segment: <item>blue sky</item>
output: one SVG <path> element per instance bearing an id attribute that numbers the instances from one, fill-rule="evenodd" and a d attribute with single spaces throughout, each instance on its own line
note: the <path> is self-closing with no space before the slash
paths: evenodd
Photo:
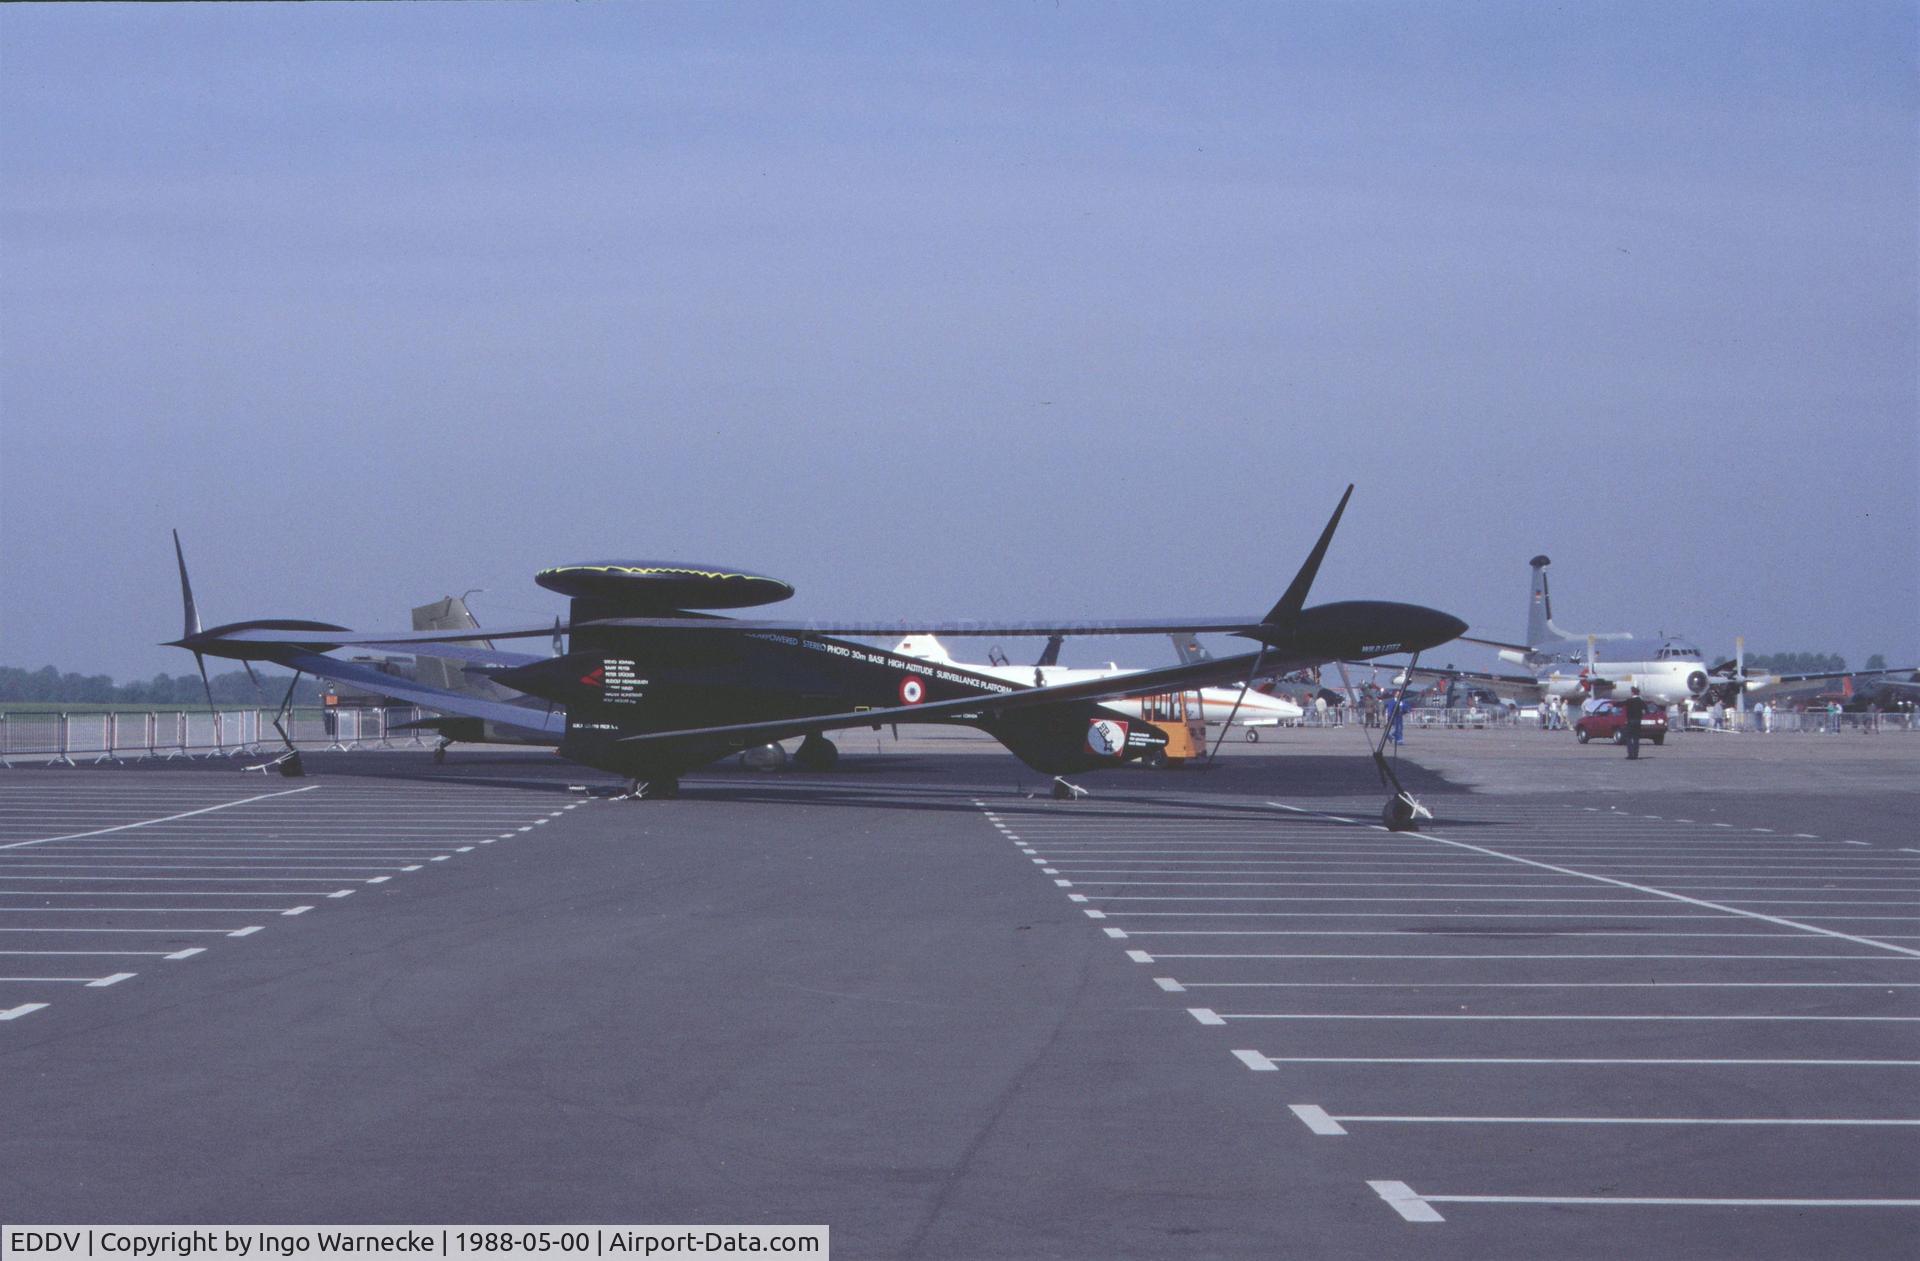
<path id="1" fill-rule="evenodd" d="M 1347 480 L 1360 487 L 1315 596 L 1407 598 L 1453 610 L 1496 638 L 1520 633 L 1528 556 L 1553 555 L 1559 620 L 1589 628 L 1686 632 L 1708 651 L 1809 649 L 1920 660 L 1920 409 L 1916 397 L 1916 18 L 1913 4 L 1019 5 L 20 6 L 0 7 L 0 663 L 143 675 L 188 664 L 155 642 L 178 632 L 168 527 L 180 527 L 208 618 L 276 615 L 393 625 L 412 603 L 469 588 L 484 622 L 552 616 L 534 569 L 609 554 L 731 561 L 795 583 L 791 613 L 888 617 L 1146 615 L 1264 609 L 1286 583 Z"/>

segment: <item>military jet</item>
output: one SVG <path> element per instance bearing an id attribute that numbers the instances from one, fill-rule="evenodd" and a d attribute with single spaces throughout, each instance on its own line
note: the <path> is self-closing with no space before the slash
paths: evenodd
<path id="1" fill-rule="evenodd" d="M 746 748 L 801 736 L 800 765 L 830 765 L 837 756 L 827 732 L 897 724 L 958 724 L 985 730 L 1034 770 L 1054 777 L 1053 795 L 1070 800 L 1082 791 L 1064 777 L 1152 756 L 1167 743 L 1159 730 L 1101 702 L 1140 693 L 1229 684 L 1333 661 L 1420 652 L 1454 639 L 1468 628 L 1438 609 L 1388 601 L 1340 601 L 1308 607 L 1306 598 L 1354 488 L 1350 486 L 1280 600 L 1263 615 L 1142 620 L 889 622 L 733 618 L 711 612 L 765 605 L 791 597 L 794 588 L 779 580 L 732 567 L 645 561 L 607 561 L 555 566 L 537 573 L 536 583 L 571 599 L 567 651 L 556 657 L 530 656 L 476 643 L 473 628 L 362 633 L 324 622 L 278 619 L 247 621 L 202 629 L 180 555 L 185 631 L 172 645 L 204 656 L 261 662 L 350 683 L 372 668 L 326 655 L 337 649 L 371 647 L 448 657 L 504 686 L 553 704 L 546 712 L 383 675 L 373 681 L 388 695 L 441 711 L 557 736 L 560 756 L 629 778 L 633 798 L 676 796 L 682 774 Z M 1254 652 L 1095 679 L 1035 687 L 854 642 L 845 637 L 1165 634 L 1198 632 L 1237 635 L 1258 645 Z M 1420 809 L 1396 783 L 1383 815 L 1391 825 L 1411 827 Z M 491 641 L 551 636 L 552 626 L 487 630 Z M 283 772 L 300 773 L 291 742 Z"/>

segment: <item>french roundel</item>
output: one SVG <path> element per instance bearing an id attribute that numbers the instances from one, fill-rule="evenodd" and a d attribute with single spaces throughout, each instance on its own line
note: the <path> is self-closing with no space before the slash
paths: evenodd
<path id="1" fill-rule="evenodd" d="M 899 685 L 899 698 L 903 704 L 912 705 L 921 703 L 925 697 L 925 682 L 920 677 L 909 675 L 902 679 Z"/>

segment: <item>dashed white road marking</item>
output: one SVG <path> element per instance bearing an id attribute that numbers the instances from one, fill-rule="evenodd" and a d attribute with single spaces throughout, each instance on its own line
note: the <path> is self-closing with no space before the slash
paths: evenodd
<path id="1" fill-rule="evenodd" d="M 35 1002 L 18 1005 L 10 1009 L 0 1010 L 0 1021 L 10 1021 L 46 1008 L 48 1004 L 44 1002 Z"/>
<path id="2" fill-rule="evenodd" d="M 164 955 L 165 959 L 172 961 L 185 960 L 206 951 L 206 947 L 190 947 Z"/>
<path id="3" fill-rule="evenodd" d="M 1252 1071 L 1278 1071 L 1277 1065 L 1274 1060 L 1257 1051 L 1249 1049 L 1236 1049 L 1231 1053 Z"/>
<path id="4" fill-rule="evenodd" d="M 1444 1222 L 1444 1217 L 1429 1205 L 1404 1182 L 1380 1180 L 1369 1180 L 1368 1185 L 1406 1221 L 1421 1223 Z"/>
<path id="5" fill-rule="evenodd" d="M 1320 1106 L 1296 1104 L 1289 1106 L 1289 1110 L 1307 1126 L 1315 1134 L 1325 1136 L 1344 1136 L 1349 1132 L 1340 1125 L 1336 1119 L 1328 1115 Z"/>
<path id="6" fill-rule="evenodd" d="M 356 891 L 352 889 L 341 889 L 325 895 L 329 899 L 341 899 L 352 895 Z"/>
<path id="7" fill-rule="evenodd" d="M 262 926 L 255 925 L 242 928 L 228 933 L 227 936 L 236 938 L 243 937 L 262 931 Z"/>
<path id="8" fill-rule="evenodd" d="M 106 988 L 132 978 L 137 974 L 129 972 L 121 972 L 87 982 L 87 988 Z"/>
<path id="9" fill-rule="evenodd" d="M 310 911 L 314 908 L 309 905 L 301 905 L 279 912 L 284 917 L 296 916 Z"/>

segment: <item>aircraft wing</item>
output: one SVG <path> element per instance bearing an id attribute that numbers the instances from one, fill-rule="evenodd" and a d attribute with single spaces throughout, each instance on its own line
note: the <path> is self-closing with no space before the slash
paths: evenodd
<path id="1" fill-rule="evenodd" d="M 1236 683 L 1246 678 L 1257 663 L 1262 674 L 1288 672 L 1323 663 L 1325 659 L 1269 654 L 1246 654 L 1194 663 L 1151 669 L 1070 684 L 1016 689 L 1005 693 L 979 695 L 947 701 L 852 711 L 806 718 L 785 719 L 640 734 L 621 738 L 621 744 L 642 744 L 698 737 L 745 737 L 768 742 L 816 732 L 891 724 L 921 724 L 953 721 L 1063 703 L 1094 701 Z"/>
<path id="2" fill-rule="evenodd" d="M 1787 674 L 1764 671 L 1750 672 L 1747 677 L 1747 691 L 1750 693 L 1797 685 L 1802 683 L 1852 680 L 1857 685 L 1865 683 L 1875 686 L 1885 683 L 1897 687 L 1912 687 L 1920 684 L 1915 678 L 1916 667 L 1904 667 L 1889 670 L 1827 671 Z M 1724 674 L 1717 672 L 1710 676 L 1715 684 L 1732 684 L 1739 680 L 1729 672 Z M 1894 676 L 1907 675 L 1906 680 Z"/>
<path id="3" fill-rule="evenodd" d="M 1186 618 L 1079 620 L 964 619 L 943 621 L 881 620 L 864 621 L 731 619 L 714 617 L 604 618 L 576 623 L 566 630 L 628 629 L 786 635 L 800 637 L 828 635 L 883 638 L 929 633 L 953 637 L 1081 636 L 1167 634 L 1191 632 L 1258 634 L 1261 629 L 1272 630 L 1257 616 L 1191 616 Z M 326 647 L 375 647 L 409 652 L 428 644 L 470 644 L 480 636 L 473 630 L 334 632 L 310 628 L 242 627 L 217 631 L 222 641 L 266 645 L 285 645 L 315 649 Z M 555 632 L 551 623 L 540 627 L 490 628 L 483 633 L 487 639 L 549 637 Z"/>
<path id="4" fill-rule="evenodd" d="M 354 646 L 383 648 L 420 655 L 461 661 L 476 665 L 507 667 L 536 664 L 549 658 L 545 655 L 510 652 L 489 647 L 471 646 L 465 640 L 458 643 L 433 641 L 423 644 L 386 641 Z"/>
<path id="5" fill-rule="evenodd" d="M 1389 669 L 1398 674 L 1409 673 L 1412 679 L 1432 681 L 1465 681 L 1479 684 L 1503 697 L 1510 695 L 1518 699 L 1538 700 L 1543 690 L 1539 679 L 1532 675 L 1495 673 L 1439 667 L 1419 666 L 1410 671 L 1374 662 L 1359 662 L 1349 661 L 1344 663 L 1350 668 Z"/>
<path id="6" fill-rule="evenodd" d="M 482 719 L 551 735 L 557 739 L 565 732 L 565 711 L 524 707 L 438 689 L 389 675 L 371 666 L 294 649 L 277 658 L 290 667 L 323 678 L 350 683 L 381 694 L 446 713 Z"/>

